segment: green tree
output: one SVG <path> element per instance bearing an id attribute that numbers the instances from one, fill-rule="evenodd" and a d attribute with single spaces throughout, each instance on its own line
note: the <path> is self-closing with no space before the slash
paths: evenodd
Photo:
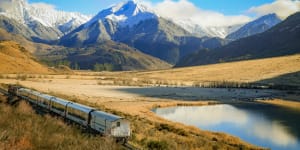
<path id="1" fill-rule="evenodd" d="M 94 66 L 94 71 L 103 71 L 104 69 L 104 68 L 103 64 L 98 64 L 97 62 Z"/>
<path id="2" fill-rule="evenodd" d="M 73 69 L 76 70 L 80 70 L 80 67 L 78 63 L 76 61 L 73 66 Z"/>
<path id="3" fill-rule="evenodd" d="M 103 65 L 105 70 L 108 71 L 113 71 L 114 67 L 112 64 L 105 63 L 104 65 Z"/>

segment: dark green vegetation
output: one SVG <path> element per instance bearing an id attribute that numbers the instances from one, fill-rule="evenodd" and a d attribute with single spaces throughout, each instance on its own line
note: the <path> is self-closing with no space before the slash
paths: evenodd
<path id="1" fill-rule="evenodd" d="M 90 149 L 92 150 L 97 149 L 101 149 L 105 150 L 110 149 L 121 149 L 121 147 L 114 142 L 114 140 L 107 137 L 102 137 L 97 135 L 92 135 L 85 133 L 76 126 L 71 125 L 67 125 L 61 118 L 57 118 L 48 114 L 44 115 L 38 115 L 32 108 L 32 107 L 23 101 L 16 106 L 6 105 L 4 97 L 0 95 L 0 149 L 8 150 L 10 149 L 29 150 L 52 149 L 61 149 L 65 150 L 82 149 Z"/>
<path id="2" fill-rule="evenodd" d="M 269 57 L 280 56 L 298 53 L 300 53 L 300 30 L 299 26 L 300 22 L 300 12 L 292 15 L 282 22 L 265 32 L 252 36 L 235 41 L 225 46 L 211 50 L 207 49 L 200 50 L 193 54 L 187 56 L 180 61 L 177 65 L 177 67 L 187 66 L 191 66 L 207 64 L 218 63 L 223 62 L 236 61 L 250 59 L 264 58 Z"/>

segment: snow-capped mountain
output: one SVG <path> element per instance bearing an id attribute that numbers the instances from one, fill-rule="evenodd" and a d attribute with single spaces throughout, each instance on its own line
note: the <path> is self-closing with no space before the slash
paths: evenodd
<path id="1" fill-rule="evenodd" d="M 230 26 L 202 26 L 198 24 L 194 23 L 190 20 L 189 19 L 185 20 L 176 20 L 172 19 L 172 21 L 186 30 L 192 34 L 193 34 L 199 37 L 206 37 L 204 36 L 211 37 L 217 37 L 224 38 L 229 34 L 239 29 L 243 24 L 239 24 Z"/>
<path id="2" fill-rule="evenodd" d="M 38 3 L 30 4 L 26 1 L 28 0 L 1 0 L 0 10 L 0 14 L 12 19 L 16 20 L 18 22 L 31 28 L 31 27 L 34 22 L 42 25 L 45 27 L 50 28 L 54 28 L 61 32 L 59 36 L 60 36 L 69 32 L 80 25 L 88 21 L 90 18 L 89 16 L 83 15 L 79 13 L 68 12 L 60 11 L 56 10 L 53 6 L 41 3 Z"/>
<path id="3" fill-rule="evenodd" d="M 145 6 L 141 4 L 135 0 L 131 0 L 133 1 L 122 2 L 118 4 L 107 9 L 101 11 L 86 24 L 87 26 L 91 24 L 96 21 L 109 19 L 110 20 L 122 27 L 127 26 L 131 27 L 136 24 L 144 20 L 156 18 L 158 18 L 158 15 L 154 13 L 154 11 L 148 7 Z"/>
<path id="4" fill-rule="evenodd" d="M 123 2 L 99 12 L 98 14 L 89 21 L 61 38 L 59 44 L 70 47 L 79 47 L 103 43 L 103 42 L 112 40 L 123 43 L 138 49 L 147 54 L 159 58 L 168 62 L 174 64 L 182 57 L 198 49 L 219 47 L 225 43 L 222 39 L 216 38 L 212 40 L 208 38 L 201 38 L 190 33 L 172 21 L 161 17 L 150 8 L 139 2 L 134 0 Z"/>
<path id="5" fill-rule="evenodd" d="M 282 21 L 276 14 L 269 14 L 264 16 L 263 16 L 253 21 L 248 23 L 235 32 L 232 33 L 227 36 L 226 38 L 231 40 L 235 40 L 246 37 L 256 34 L 261 33 L 267 30 L 276 25 Z"/>

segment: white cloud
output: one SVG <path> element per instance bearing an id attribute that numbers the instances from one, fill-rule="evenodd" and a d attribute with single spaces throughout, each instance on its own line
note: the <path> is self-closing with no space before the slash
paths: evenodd
<path id="1" fill-rule="evenodd" d="M 300 0 L 277 0 L 272 3 L 266 4 L 260 6 L 252 7 L 247 12 L 254 13 L 260 16 L 272 13 L 276 13 L 279 17 L 283 18 L 283 19 L 294 13 L 298 11 L 300 11 Z"/>
<path id="2" fill-rule="evenodd" d="M 187 0 L 177 0 L 179 1 L 171 0 L 165 0 L 162 2 L 154 4 L 149 1 L 144 1 L 147 5 L 151 5 L 158 13 L 160 15 L 163 17 L 170 18 L 176 20 L 189 20 L 194 23 L 203 26 L 227 26 L 231 25 L 244 23 L 249 21 L 252 19 L 251 18 L 245 15 L 227 16 L 221 13 L 214 11 L 206 10 L 199 8 L 189 1 Z"/>
<path id="3" fill-rule="evenodd" d="M 54 10 L 57 8 L 53 5 L 41 2 L 37 2 L 39 3 L 32 3 L 30 4 L 32 7 L 45 9 L 50 10 Z"/>

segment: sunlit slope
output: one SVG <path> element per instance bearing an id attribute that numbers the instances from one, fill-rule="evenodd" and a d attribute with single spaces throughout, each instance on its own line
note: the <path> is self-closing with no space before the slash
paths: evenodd
<path id="1" fill-rule="evenodd" d="M 9 41 L 4 41 L 0 42 L 0 73 L 49 73 L 50 71 L 47 67 L 42 65 L 37 62 L 34 58 L 26 49 L 15 42 Z"/>
<path id="2" fill-rule="evenodd" d="M 151 79 L 166 80 L 194 81 L 225 81 L 248 82 L 253 82 L 270 79 L 277 78 L 288 74 L 296 76 L 300 70 L 300 54 L 288 56 L 281 57 L 277 57 L 271 58 L 245 61 L 226 63 L 209 65 L 201 66 L 189 67 L 165 70 L 146 72 L 138 72 L 135 76 L 139 77 Z M 287 82 L 295 82 L 295 80 L 300 80 L 300 79 L 294 76 L 294 80 L 290 80 Z"/>

